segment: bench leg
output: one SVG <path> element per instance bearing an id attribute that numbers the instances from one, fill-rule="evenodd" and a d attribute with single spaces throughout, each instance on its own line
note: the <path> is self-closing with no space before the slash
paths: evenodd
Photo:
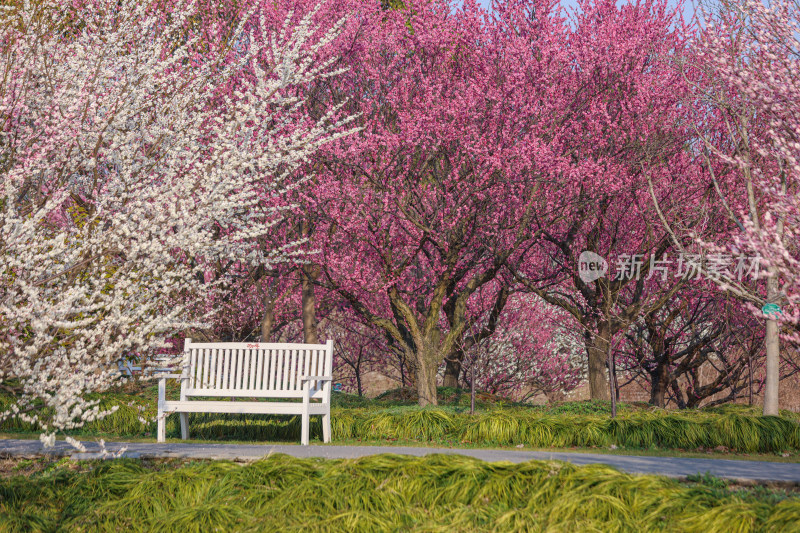
<path id="1" fill-rule="evenodd" d="M 328 413 L 323 415 L 322 416 L 323 443 L 327 443 L 331 442 L 331 420 L 330 413 Z"/>
<path id="2" fill-rule="evenodd" d="M 165 442 L 165 420 L 166 416 L 164 412 L 159 412 L 158 416 L 157 427 L 157 442 Z"/>
<path id="3" fill-rule="evenodd" d="M 188 413 L 180 413 L 181 437 L 183 440 L 187 440 L 189 438 L 188 419 Z"/>
<path id="4" fill-rule="evenodd" d="M 309 445 L 309 439 L 310 411 L 310 383 L 307 379 L 303 385 L 303 401 L 301 417 L 301 445 L 305 446 Z"/>
<path id="5" fill-rule="evenodd" d="M 301 417 L 301 445 L 305 446 L 309 445 L 309 434 L 310 416 L 308 413 L 304 413 Z"/>
<path id="6" fill-rule="evenodd" d="M 157 442 L 165 442 L 165 423 L 166 415 L 164 411 L 165 397 L 165 388 L 166 380 L 162 378 L 163 379 L 159 379 L 158 388 L 158 401 L 157 424 Z"/>

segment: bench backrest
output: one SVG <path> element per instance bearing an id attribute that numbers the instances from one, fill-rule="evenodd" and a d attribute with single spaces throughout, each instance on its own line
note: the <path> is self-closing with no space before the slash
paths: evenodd
<path id="1" fill-rule="evenodd" d="M 190 379 L 182 380 L 181 397 L 191 396 L 228 397 L 303 398 L 303 384 L 301 378 L 307 376 L 332 376 L 333 341 L 329 340 L 325 344 L 254 343 L 196 343 L 186 338 L 184 349 L 184 375 Z M 326 402 L 330 401 L 331 382 L 312 380 L 310 384 L 311 397 L 321 399 Z"/>

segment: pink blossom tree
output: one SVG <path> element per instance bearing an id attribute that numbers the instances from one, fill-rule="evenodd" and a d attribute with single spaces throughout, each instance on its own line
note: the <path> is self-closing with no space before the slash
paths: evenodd
<path id="1" fill-rule="evenodd" d="M 700 168 L 684 148 L 691 135 L 691 115 L 681 101 L 688 88 L 673 63 L 688 49 L 688 31 L 679 17 L 680 10 L 662 1 L 649 1 L 617 6 L 614 1 L 581 2 L 581 13 L 574 18 L 566 48 L 571 68 L 556 98 L 561 113 L 548 143 L 563 156 L 557 165 L 547 169 L 547 188 L 543 193 L 543 206 L 536 211 L 535 227 L 543 237 L 524 255 L 517 256 L 511 266 L 518 284 L 572 315 L 583 330 L 588 362 L 588 376 L 591 398 L 610 400 L 609 372 L 613 344 L 636 321 L 663 306 L 683 283 L 664 267 L 677 259 L 668 232 L 660 227 L 648 191 L 648 176 L 656 176 L 653 194 L 662 200 L 662 209 L 702 230 L 708 215 L 691 208 L 705 192 L 695 184 Z M 608 269 L 592 279 L 582 278 L 578 262 L 583 252 L 595 253 L 607 262 Z"/>
<path id="2" fill-rule="evenodd" d="M 465 370 L 461 382 L 469 386 L 474 374 L 476 389 L 511 396 L 523 401 L 537 394 L 544 394 L 550 402 L 560 400 L 583 380 L 586 374 L 585 350 L 582 341 L 582 331 L 574 324 L 574 320 L 566 311 L 548 304 L 533 294 L 518 293 L 510 297 L 504 309 L 495 332 L 471 346 L 465 355 Z"/>
<path id="3" fill-rule="evenodd" d="M 538 121 L 550 121 L 546 95 L 556 80 L 548 69 L 564 69 L 556 59 L 561 55 L 558 24 L 552 2 L 527 2 L 510 6 L 493 18 L 472 3 L 454 11 L 446 1 L 409 2 L 405 9 L 380 13 L 363 31 L 367 34 L 357 49 L 342 94 L 349 98 L 348 111 L 359 116 L 362 132 L 331 149 L 320 197 L 315 199 L 328 223 L 324 230 L 321 284 L 347 301 L 363 320 L 387 332 L 394 347 L 403 352 L 411 366 L 421 405 L 436 404 L 436 378 L 440 364 L 456 349 L 482 312 L 472 312 L 476 291 L 494 289 L 488 315 L 499 316 L 508 293 L 496 282 L 508 258 L 532 241 L 531 213 L 540 185 L 536 169 L 552 160 L 547 149 L 537 150 Z M 535 3 L 542 32 L 531 34 L 527 43 L 509 41 L 505 22 L 525 19 Z M 517 61 L 524 56 L 527 68 L 542 74 L 533 82 L 518 75 Z M 538 46 L 539 54 L 530 54 L 531 46 Z M 536 101 L 524 102 L 538 92 Z"/>
<path id="4" fill-rule="evenodd" d="M 753 388 L 753 371 L 763 350 L 763 334 L 755 318 L 734 299 L 718 292 L 707 282 L 700 286 L 685 287 L 660 309 L 645 316 L 626 331 L 626 342 L 621 346 L 619 359 L 621 370 L 633 381 L 645 380 L 650 394 L 650 404 L 663 408 L 671 398 L 679 408 L 696 407 L 716 395 L 710 402 L 714 404 L 737 399 Z"/>

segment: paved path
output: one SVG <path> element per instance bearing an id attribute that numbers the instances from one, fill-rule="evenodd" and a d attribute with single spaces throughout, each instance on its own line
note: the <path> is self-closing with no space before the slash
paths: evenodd
<path id="1" fill-rule="evenodd" d="M 708 472 L 719 477 L 743 481 L 800 483 L 800 464 L 758 461 L 634 456 L 562 452 L 515 451 L 507 450 L 377 446 L 326 446 L 215 444 L 189 443 L 134 443 L 114 442 L 106 444 L 108 450 L 113 452 L 125 448 L 124 456 L 134 458 L 181 458 L 204 459 L 255 460 L 274 453 L 282 453 L 297 457 L 342 458 L 352 458 L 384 453 L 390 453 L 420 456 L 437 453 L 466 455 L 487 461 L 508 461 L 516 463 L 532 460 L 559 460 L 581 465 L 602 463 L 630 473 L 644 473 L 680 477 Z M 92 442 L 85 442 L 88 454 L 74 453 L 74 449 L 62 441 L 58 441 L 54 449 L 45 451 L 40 441 L 32 440 L 0 439 L 0 455 L 25 456 L 44 454 L 66 455 L 86 459 L 97 457 L 98 445 Z"/>

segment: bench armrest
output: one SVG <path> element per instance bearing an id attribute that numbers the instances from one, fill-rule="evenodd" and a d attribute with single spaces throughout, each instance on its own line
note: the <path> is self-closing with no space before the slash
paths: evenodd
<path id="1" fill-rule="evenodd" d="M 307 381 L 311 380 L 320 381 L 332 381 L 332 376 L 304 376 L 300 378 L 300 381 Z"/>
<path id="2" fill-rule="evenodd" d="M 182 374 L 160 373 L 157 373 L 153 374 L 152 379 L 165 379 L 170 378 L 186 380 L 187 379 L 191 379 L 187 376 L 183 376 Z"/>

